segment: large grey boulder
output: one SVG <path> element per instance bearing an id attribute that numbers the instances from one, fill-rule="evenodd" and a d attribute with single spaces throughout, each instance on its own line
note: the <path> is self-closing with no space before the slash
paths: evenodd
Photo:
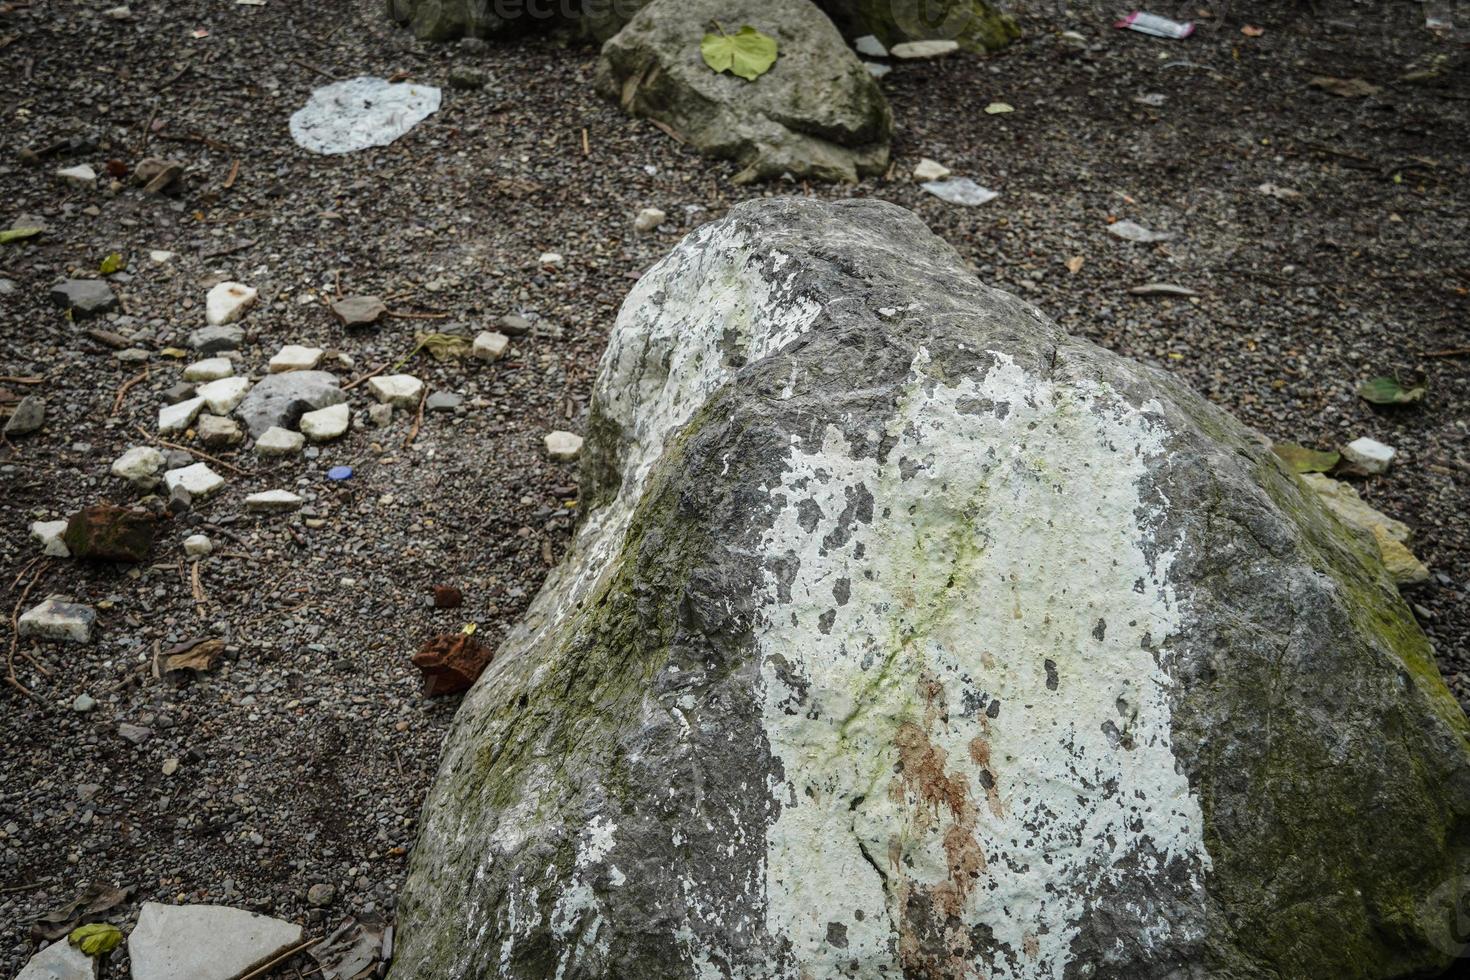
<path id="1" fill-rule="evenodd" d="M 1470 726 L 1438 676 L 1429 646 L 1381 565 L 1248 430 L 1168 375 L 1067 336 L 1034 307 L 983 285 L 910 213 L 877 201 L 772 200 L 747 203 L 691 235 L 638 283 L 622 308 L 595 386 L 583 471 L 584 519 L 570 551 L 459 709 L 411 858 L 393 978 L 1103 978 L 1408 977 L 1443 969 L 1456 949 L 1448 931 L 1470 864 Z"/>
<path id="2" fill-rule="evenodd" d="M 598 68 L 598 89 L 633 115 L 650 118 L 672 136 L 714 156 L 732 158 L 742 166 L 737 183 L 786 175 L 843 182 L 886 170 L 893 117 L 881 90 L 823 12 L 808 0 L 653 0 L 603 46 Z M 777 39 L 780 54 L 773 68 L 753 81 L 713 71 L 703 61 L 699 43 L 714 21 L 732 33 L 747 24 Z"/>

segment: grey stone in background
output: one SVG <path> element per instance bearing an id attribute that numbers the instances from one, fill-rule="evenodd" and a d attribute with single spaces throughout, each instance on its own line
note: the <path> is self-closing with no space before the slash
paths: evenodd
<path id="1" fill-rule="evenodd" d="M 258 438 L 272 427 L 293 428 L 304 413 L 344 402 L 347 396 L 340 388 L 337 376 L 321 371 L 294 371 L 269 375 L 254 385 L 235 411 L 246 424 L 252 436 Z"/>
<path id="2" fill-rule="evenodd" d="M 759 0 L 653 0 L 604 46 L 598 68 L 598 90 L 636 116 L 652 118 L 679 138 L 714 156 L 735 159 L 743 168 L 736 182 L 775 178 L 788 173 L 798 178 L 845 181 L 885 172 L 894 120 L 881 90 L 823 12 L 808 0 L 772 4 Z M 736 29 L 746 23 L 777 39 L 780 55 L 774 66 L 754 82 L 708 69 L 694 40 L 703 36 L 713 19 Z"/>
<path id="3" fill-rule="evenodd" d="M 27 395 L 18 402 L 4 425 L 3 431 L 6 436 L 18 436 L 30 434 L 40 429 L 44 423 L 46 411 L 46 403 L 42 397 L 35 395 Z"/>
<path id="4" fill-rule="evenodd" d="M 68 279 L 55 284 L 50 291 L 50 297 L 57 306 L 70 310 L 74 318 L 81 319 L 109 312 L 117 306 L 117 299 L 108 283 L 95 279 Z"/>

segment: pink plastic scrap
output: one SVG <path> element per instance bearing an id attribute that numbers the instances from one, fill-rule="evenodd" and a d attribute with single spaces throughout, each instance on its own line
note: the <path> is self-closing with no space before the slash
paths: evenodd
<path id="1" fill-rule="evenodd" d="M 1154 36 L 1172 39 L 1181 39 L 1189 37 L 1195 31 L 1195 25 L 1191 22 L 1178 22 L 1157 15 L 1135 11 L 1114 24 L 1115 28 L 1127 29 Z"/>

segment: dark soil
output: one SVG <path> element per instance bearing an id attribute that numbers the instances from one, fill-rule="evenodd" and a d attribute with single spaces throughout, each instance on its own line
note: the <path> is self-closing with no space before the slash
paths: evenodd
<path id="1" fill-rule="evenodd" d="M 1417 529 L 1415 549 L 1436 574 L 1408 595 L 1462 704 L 1470 702 L 1470 538 L 1463 532 L 1470 485 L 1470 179 L 1470 94 L 1464 38 L 1426 31 L 1421 3 L 1238 4 L 1182 43 L 1111 30 L 1111 8 L 1031 19 L 1028 39 L 998 56 L 899 65 L 884 82 L 900 125 L 890 177 L 853 187 L 732 186 L 733 165 L 703 159 L 594 96 L 594 50 L 540 38 L 509 46 L 425 47 L 381 21 L 381 0 L 252 6 L 136 0 L 131 21 L 110 20 L 93 4 L 0 2 L 0 227 L 25 214 L 45 219 L 46 236 L 0 248 L 0 276 L 16 284 L 0 301 L 0 388 L 46 397 L 45 429 L 0 448 L 0 570 L 8 607 L 62 592 L 99 609 L 94 645 L 20 644 L 15 674 L 36 699 L 0 687 L 0 974 L 11 975 L 29 956 L 28 922 L 94 880 L 136 887 L 135 900 L 222 902 L 304 922 L 315 935 L 349 911 L 393 910 L 418 812 L 457 698 L 424 700 L 409 656 L 430 636 L 473 622 L 492 646 L 517 618 L 565 543 L 574 515 L 576 468 L 546 460 L 542 435 L 579 426 L 602 345 L 630 282 L 687 231 L 751 194 L 877 195 L 914 209 L 991 283 L 1026 295 L 1076 334 L 1175 372 L 1267 435 L 1328 449 L 1369 434 L 1401 452 L 1389 475 L 1358 483 L 1366 500 Z M 457 413 L 427 416 L 411 442 L 412 412 L 285 462 L 226 450 L 228 488 L 164 525 L 151 562 L 133 568 L 38 558 L 29 523 L 138 495 L 107 472 L 111 461 L 153 429 L 160 395 L 187 364 L 166 354 L 203 323 L 204 292 L 222 277 L 259 287 L 239 371 L 257 374 L 282 343 L 313 344 L 351 357 L 350 379 L 408 355 L 417 331 L 480 330 L 505 312 L 533 315 L 538 328 L 498 364 L 414 357 L 403 369 L 466 398 Z M 327 77 L 395 74 L 442 86 L 455 65 L 482 69 L 490 83 L 477 91 L 445 90 L 443 109 L 394 145 L 339 157 L 310 156 L 291 142 L 286 120 Z M 124 312 L 72 324 L 45 297 L 57 277 L 92 274 L 112 251 L 129 261 L 116 284 Z M 189 172 L 175 196 L 108 190 L 104 164 L 153 154 L 185 162 Z M 924 193 L 907 175 L 926 156 L 1003 193 L 981 208 L 956 208 Z M 154 651 L 197 636 L 227 640 L 223 667 L 192 681 L 154 678 Z M 340 288 L 419 316 L 348 334 L 324 307 Z M 1377 410 L 1354 395 L 1360 381 L 1385 373 L 1428 386 L 1421 405 Z M 120 388 L 142 370 L 83 332 L 90 326 L 122 333 L 151 353 L 147 375 L 112 408 Z M 245 515 L 244 495 L 275 487 L 307 495 L 307 510 L 287 517 Z M 1368 98 L 1339 98 L 1307 86 L 1317 75 L 1360 77 L 1381 88 Z M 1130 245 L 1106 233 L 1111 217 L 1178 234 L 1164 245 Z M 201 531 L 215 540 L 194 592 L 182 538 Z M 104 174 L 95 191 L 60 184 L 55 169 L 85 161 Z M 1195 300 L 1133 297 L 1128 288 L 1155 280 L 1194 288 Z M 77 137 L 96 147 L 24 163 L 19 151 Z M 671 215 L 661 232 L 635 237 L 630 219 L 648 205 Z M 433 610 L 434 585 L 463 589 L 463 609 Z M 337 886 L 330 908 L 308 908 L 305 892 L 319 881 Z M 1295 201 L 1260 194 L 1263 182 L 1301 192 Z M 121 737 L 122 722 L 152 731 L 140 745 Z M 1084 52 L 1057 37 L 1070 28 L 1087 36 Z M 345 483 L 324 477 L 338 463 L 356 468 Z M 564 267 L 541 268 L 543 251 L 563 253 Z M 98 701 L 89 714 L 70 708 L 82 692 Z M 1409 83 L 1406 72 L 1438 68 L 1437 78 Z M 177 251 L 171 263 L 152 264 L 151 249 Z"/>

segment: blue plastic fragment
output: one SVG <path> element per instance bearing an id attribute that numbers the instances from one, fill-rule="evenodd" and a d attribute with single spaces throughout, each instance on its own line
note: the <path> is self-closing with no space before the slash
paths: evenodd
<path id="1" fill-rule="evenodd" d="M 353 473 L 353 469 L 349 466 L 334 466 L 329 469 L 327 475 L 330 480 L 339 481 L 346 480 L 352 477 Z"/>

